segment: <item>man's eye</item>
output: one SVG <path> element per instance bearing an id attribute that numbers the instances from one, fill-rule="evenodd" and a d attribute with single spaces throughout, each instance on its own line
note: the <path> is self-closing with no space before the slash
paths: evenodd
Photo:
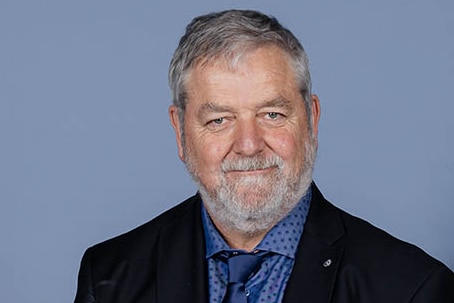
<path id="1" fill-rule="evenodd" d="M 224 122 L 224 118 L 217 118 L 211 121 L 211 122 L 215 124 L 222 124 Z"/>
<path id="2" fill-rule="evenodd" d="M 268 117 L 272 119 L 274 119 L 279 118 L 280 114 L 276 112 L 269 112 L 271 113 L 267 113 Z"/>

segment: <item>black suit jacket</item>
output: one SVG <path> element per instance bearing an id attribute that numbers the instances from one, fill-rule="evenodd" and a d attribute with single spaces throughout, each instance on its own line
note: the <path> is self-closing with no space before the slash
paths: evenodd
<path id="1" fill-rule="evenodd" d="M 310 209 L 298 250 L 295 263 L 284 294 L 284 303 L 302 302 L 313 303 L 319 302 L 366 303 L 400 303 L 405 302 L 420 303 L 454 303 L 454 275 L 448 268 L 413 245 L 403 242 L 362 220 L 348 214 L 326 201 L 314 185 Z M 205 259 L 205 246 L 201 215 L 201 198 L 196 195 L 147 223 L 127 233 L 89 248 L 82 257 L 75 303 L 180 303 L 209 302 L 208 294 L 207 265 Z"/>

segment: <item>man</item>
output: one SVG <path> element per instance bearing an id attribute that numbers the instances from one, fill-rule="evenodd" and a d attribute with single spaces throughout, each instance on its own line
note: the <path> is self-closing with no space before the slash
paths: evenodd
<path id="1" fill-rule="evenodd" d="M 179 156 L 199 187 L 199 193 L 142 226 L 87 250 L 81 264 L 76 302 L 310 302 L 454 302 L 454 275 L 448 268 L 416 247 L 395 238 L 363 221 L 340 210 L 325 200 L 311 179 L 315 159 L 320 108 L 318 97 L 311 93 L 311 83 L 305 51 L 296 38 L 275 19 L 254 11 L 231 10 L 197 17 L 189 24 L 172 59 L 169 76 L 173 99 L 168 113 L 176 134 Z"/>

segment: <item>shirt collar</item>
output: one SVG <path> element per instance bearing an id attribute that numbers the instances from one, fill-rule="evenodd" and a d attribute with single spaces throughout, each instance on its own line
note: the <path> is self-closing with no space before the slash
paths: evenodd
<path id="1" fill-rule="evenodd" d="M 300 200 L 296 206 L 291 210 L 289 214 L 276 224 L 265 236 L 255 249 L 272 252 L 294 258 L 296 251 L 297 245 L 304 229 L 304 225 L 309 209 L 312 191 L 310 186 L 305 194 Z M 227 251 L 232 250 L 217 230 L 202 203 L 202 221 L 204 230 L 206 246 L 206 258 L 209 258 L 222 251 Z"/>

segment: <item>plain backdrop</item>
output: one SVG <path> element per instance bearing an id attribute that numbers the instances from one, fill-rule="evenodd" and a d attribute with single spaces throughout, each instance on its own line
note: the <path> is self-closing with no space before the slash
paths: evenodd
<path id="1" fill-rule="evenodd" d="M 449 0 L 396 0 L 362 1 L 356 0 L 204 1 L 28 0 L 0 0 L 0 301 L 20 303 L 33 302 L 72 302 L 75 293 L 77 273 L 81 256 L 87 247 L 138 226 L 193 194 L 196 189 L 178 158 L 173 131 L 168 121 L 167 110 L 170 100 L 167 78 L 168 62 L 187 23 L 196 15 L 226 8 L 254 8 L 275 16 L 301 40 L 310 57 L 315 92 L 321 99 L 322 113 L 315 179 L 325 196 L 340 207 L 365 219 L 396 236 L 417 245 L 454 269 L 454 118 L 454 2 Z"/>

